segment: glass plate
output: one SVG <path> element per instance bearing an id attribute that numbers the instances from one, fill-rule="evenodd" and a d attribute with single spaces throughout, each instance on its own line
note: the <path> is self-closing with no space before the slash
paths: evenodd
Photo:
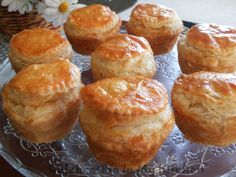
<path id="1" fill-rule="evenodd" d="M 176 126 L 170 135 L 152 161 L 142 168 L 136 171 L 121 171 L 99 163 L 89 152 L 85 137 L 78 124 L 72 131 L 70 135 L 63 140 L 49 144 L 33 144 L 26 141 L 15 132 L 13 128 L 9 123 L 6 116 L 2 110 L 0 100 L 0 154 L 17 170 L 25 176 L 78 176 L 105 177 L 116 176 L 134 177 L 159 176 L 163 177 L 192 176 L 198 177 L 202 176 L 211 177 L 215 176 L 232 177 L 236 177 L 236 143 L 224 148 L 200 145 L 189 142 L 185 139 Z M 175 46 L 172 51 L 167 54 L 154 57 L 158 64 L 158 69 L 155 78 L 164 84 L 170 94 L 174 80 L 180 73 L 177 58 L 177 50 Z M 90 61 L 90 57 L 74 54 L 73 61 L 82 70 L 82 80 L 84 84 L 91 83 Z M 0 72 L 0 90 L 3 84 L 15 75 L 7 58 L 1 65 Z M 123 34 L 126 31 L 122 30 Z"/>

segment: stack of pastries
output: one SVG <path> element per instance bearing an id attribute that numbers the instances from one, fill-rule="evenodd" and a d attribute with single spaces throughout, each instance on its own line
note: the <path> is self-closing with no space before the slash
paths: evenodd
<path id="1" fill-rule="evenodd" d="M 206 71 L 229 72 L 235 71 L 236 55 L 236 28 L 210 24 L 200 24 L 192 27 L 185 36 L 178 41 L 179 63 L 182 71 L 188 75 L 183 74 L 175 82 L 171 96 L 174 110 L 174 114 L 168 102 L 167 91 L 163 85 L 152 78 L 156 74 L 157 64 L 153 55 L 166 53 L 172 49 L 178 38 L 183 26 L 182 22 L 174 10 L 163 6 L 151 4 L 140 4 L 135 7 L 126 26 L 128 34 L 116 34 L 120 31 L 121 19 L 110 8 L 99 4 L 89 6 L 73 10 L 69 16 L 64 28 L 68 41 L 54 31 L 43 29 L 24 30 L 12 38 L 10 45 L 9 59 L 17 75 L 5 85 L 2 92 L 3 108 L 14 128 L 26 139 L 35 143 L 45 143 L 54 141 L 64 138 L 72 129 L 78 118 L 82 129 L 86 136 L 90 150 L 98 160 L 120 169 L 137 169 L 148 163 L 154 156 L 171 131 L 176 120 L 177 125 L 187 138 L 194 142 L 213 145 L 224 146 L 236 141 L 236 134 L 234 130 L 235 118 L 235 99 L 236 77 L 235 73 L 215 73 Z M 72 55 L 72 48 L 80 54 L 91 55 L 91 67 L 93 78 L 96 82 L 83 87 L 81 82 L 79 69 L 69 61 Z M 203 70 L 206 72 L 192 73 Z"/>

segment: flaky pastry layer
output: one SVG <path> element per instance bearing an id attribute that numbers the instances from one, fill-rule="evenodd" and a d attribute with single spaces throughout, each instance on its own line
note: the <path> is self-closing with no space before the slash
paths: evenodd
<path id="1" fill-rule="evenodd" d="M 221 26 L 213 24 L 199 24 L 192 27 L 188 32 L 178 43 L 178 57 L 180 61 L 180 65 L 183 72 L 188 74 L 194 72 L 203 70 L 204 71 L 229 72 L 232 72 L 236 70 L 236 59 L 235 61 L 236 55 L 236 29 L 231 27 Z"/>
<path id="2" fill-rule="evenodd" d="M 32 142 L 39 143 L 45 143 L 54 141 L 62 138 L 70 132 L 77 120 L 80 107 L 80 89 L 82 86 L 80 79 L 80 72 L 78 68 L 67 60 L 63 59 L 64 60 L 56 60 L 52 62 L 43 64 L 34 64 L 23 69 L 8 83 L 4 86 L 2 94 L 3 104 L 3 109 L 16 131 L 26 139 Z"/>
<path id="3" fill-rule="evenodd" d="M 156 70 L 156 63 L 154 59 L 153 53 L 150 46 L 145 38 L 141 37 L 138 37 L 130 35 L 121 34 L 114 37 L 110 38 L 104 42 L 92 53 L 91 62 L 91 67 L 94 79 L 97 80 L 104 78 L 110 77 L 133 76 L 154 77 Z"/>
<path id="4" fill-rule="evenodd" d="M 122 119 L 127 120 L 126 122 L 119 121 L 117 120 L 121 118 L 114 113 L 109 114 L 110 120 L 104 118 L 105 115 L 97 111 L 84 106 L 83 107 L 80 114 L 80 123 L 82 128 L 85 133 L 91 151 L 97 159 L 110 165 L 122 169 L 137 169 L 148 163 L 155 155 L 157 151 L 168 136 L 172 129 L 174 124 L 174 117 L 172 111 L 168 105 L 162 112 L 150 114 L 128 115 L 123 115 Z M 111 121 L 116 119 L 117 121 Z"/>
<path id="5" fill-rule="evenodd" d="M 235 141 L 236 141 L 236 134 L 234 130 L 236 123 L 235 99 L 236 77 L 235 73 L 228 74 L 208 72 L 200 72 L 189 75 L 181 75 L 175 82 L 172 92 L 172 99 L 173 107 L 175 111 L 176 115 L 176 122 L 180 129 L 184 133 L 186 137 L 195 142 L 206 144 L 216 145 L 221 146 L 227 145 Z"/>

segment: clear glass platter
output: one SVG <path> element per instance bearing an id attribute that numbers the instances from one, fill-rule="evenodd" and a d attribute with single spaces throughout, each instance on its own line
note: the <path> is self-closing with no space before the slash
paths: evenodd
<path id="1" fill-rule="evenodd" d="M 192 143 L 186 140 L 176 126 L 170 135 L 152 161 L 141 169 L 134 171 L 122 171 L 112 168 L 107 165 L 99 163 L 89 152 L 85 137 L 78 124 L 72 131 L 70 135 L 63 140 L 49 144 L 33 144 L 26 141 L 15 132 L 13 128 L 9 123 L 6 116 L 2 110 L 1 99 L 0 102 L 0 154 L 17 170 L 22 174 L 26 176 L 68 176 L 111 177 L 109 176 L 122 177 L 144 177 L 148 176 L 175 177 L 182 177 L 186 176 L 197 177 L 214 177 L 218 176 L 227 177 L 236 177 L 236 143 L 224 148 L 219 147 L 207 146 Z M 155 77 L 158 81 L 162 82 L 170 93 L 175 78 L 181 73 L 178 64 L 176 46 L 172 51 L 167 54 L 154 57 L 158 64 L 158 70 Z M 73 61 L 81 70 L 83 83 L 87 84 L 92 82 L 90 68 L 90 57 L 74 54 Z M 3 61 L 0 60 L 0 90 L 5 82 L 6 82 L 15 75 L 8 60 L 8 58 Z M 0 50 L 6 53 L 7 48 L 0 44 Z M 0 34 L 0 40 L 4 38 Z M 126 31 L 122 30 L 123 34 Z M 184 29 L 185 33 L 187 28 Z"/>

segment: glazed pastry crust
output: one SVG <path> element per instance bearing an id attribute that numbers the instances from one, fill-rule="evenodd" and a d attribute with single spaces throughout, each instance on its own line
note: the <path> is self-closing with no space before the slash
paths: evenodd
<path id="1" fill-rule="evenodd" d="M 178 38 L 179 34 L 182 30 L 183 25 L 181 19 L 177 15 L 175 10 L 159 5 L 149 4 L 138 4 L 133 10 L 131 14 L 130 19 L 126 27 L 129 34 L 145 37 L 149 42 L 153 50 L 154 54 L 161 54 L 170 51 L 173 47 Z"/>
<path id="2" fill-rule="evenodd" d="M 188 32 L 178 43 L 178 54 L 179 62 L 182 72 L 187 74 L 192 73 L 198 71 L 204 71 L 227 72 L 234 72 L 236 69 L 236 29 L 231 27 L 217 25 L 215 24 L 199 24 L 192 27 Z"/>
<path id="3" fill-rule="evenodd" d="M 91 59 L 91 67 L 94 79 L 97 80 L 104 78 L 110 77 L 133 76 L 153 77 L 156 72 L 156 62 L 155 62 L 152 50 L 148 42 L 145 38 L 124 34 L 120 34 L 108 39 L 101 44 L 92 54 Z"/>
<path id="4" fill-rule="evenodd" d="M 231 50 L 235 50 L 236 44 L 236 29 L 232 27 L 213 24 L 199 24 L 194 26 L 188 31 L 187 36 L 188 44 L 193 45 L 197 48 L 201 48 L 207 50 L 208 50 L 214 53 L 220 52 L 221 50 L 230 52 Z"/>
<path id="5" fill-rule="evenodd" d="M 95 112 L 86 107 L 83 107 L 80 114 L 80 124 L 86 136 L 89 147 L 91 151 L 100 162 L 106 163 L 114 167 L 121 169 L 128 169 L 135 170 L 142 167 L 155 157 L 158 150 L 164 142 L 172 130 L 174 125 L 174 115 L 169 107 L 159 113 L 144 115 L 127 116 L 122 116 L 122 118 L 132 120 L 132 119 L 136 121 L 125 122 L 125 124 L 117 122 L 115 123 L 109 122 L 109 116 L 116 117 L 118 120 L 121 117 L 109 114 L 107 117 L 107 121 L 102 120 L 105 115 L 101 115 L 100 112 Z"/>
<path id="6" fill-rule="evenodd" d="M 117 78 L 113 77 L 115 78 L 111 78 L 100 80 L 81 89 L 81 95 L 83 99 L 83 105 L 89 106 L 93 109 L 123 115 L 133 115 L 142 113 L 148 114 L 157 113 L 161 110 L 164 109 L 167 104 L 168 100 L 167 92 L 163 85 L 156 81 L 151 79 L 138 77 L 132 78 L 134 77 L 122 78 Z"/>
<path id="7" fill-rule="evenodd" d="M 32 29 L 28 29 L 24 30 L 17 34 L 12 37 L 10 44 L 9 59 L 13 67 L 16 72 L 20 71 L 23 68 L 31 64 L 37 64 L 49 62 L 57 58 L 64 58 L 71 59 L 72 55 L 72 49 L 68 41 L 61 36 L 60 34 L 55 31 L 41 28 L 36 28 Z"/>
<path id="8" fill-rule="evenodd" d="M 102 80 L 85 87 L 81 90 L 81 94 L 83 105 L 80 114 L 80 124 L 86 136 L 91 152 L 95 155 L 97 159 L 114 167 L 121 169 L 138 169 L 147 163 L 153 158 L 160 147 L 169 134 L 173 127 L 174 123 L 174 116 L 172 111 L 167 102 L 168 98 L 167 93 L 163 86 L 155 80 L 140 78 L 111 78 Z"/>
<path id="9" fill-rule="evenodd" d="M 201 72 L 197 72 L 189 75 L 181 75 L 175 82 L 172 92 L 172 102 L 175 113 L 176 123 L 180 129 L 184 134 L 186 138 L 194 142 L 199 143 L 210 145 L 222 146 L 226 146 L 236 141 L 236 134 L 234 130 L 236 125 L 236 121 L 235 103 L 234 105 L 235 100 L 236 76 L 234 73 L 227 74 L 225 73 Z"/>
<path id="10" fill-rule="evenodd" d="M 98 4 L 93 4 L 95 5 L 89 5 L 89 6 L 77 9 L 71 12 L 66 23 L 64 25 L 66 33 L 74 36 L 78 38 L 85 39 L 89 38 L 90 39 L 103 39 L 105 34 L 105 37 L 107 32 L 107 31 L 111 31 L 113 29 L 118 25 L 116 24 L 120 24 L 120 19 L 109 7 Z"/>
<path id="11" fill-rule="evenodd" d="M 90 5 L 86 7 L 80 8 L 72 11 L 68 18 L 66 23 L 64 24 L 64 28 L 66 35 L 72 46 L 74 50 L 82 54 L 86 54 L 87 55 L 94 51 L 99 44 L 106 39 L 118 33 L 120 29 L 121 23 L 121 19 L 108 7 L 97 4 L 93 4 L 95 5 Z"/>
<path id="12" fill-rule="evenodd" d="M 76 123 L 78 117 L 78 113 L 80 109 L 80 97 L 79 92 L 82 85 L 80 79 L 80 72 L 78 68 L 67 60 L 63 59 L 64 60 L 57 60 L 44 64 L 37 64 L 31 65 L 21 70 L 9 83 L 4 86 L 2 94 L 3 102 L 3 109 L 16 130 L 25 138 L 30 141 L 36 143 L 45 143 L 55 141 L 62 138 L 68 134 Z"/>

